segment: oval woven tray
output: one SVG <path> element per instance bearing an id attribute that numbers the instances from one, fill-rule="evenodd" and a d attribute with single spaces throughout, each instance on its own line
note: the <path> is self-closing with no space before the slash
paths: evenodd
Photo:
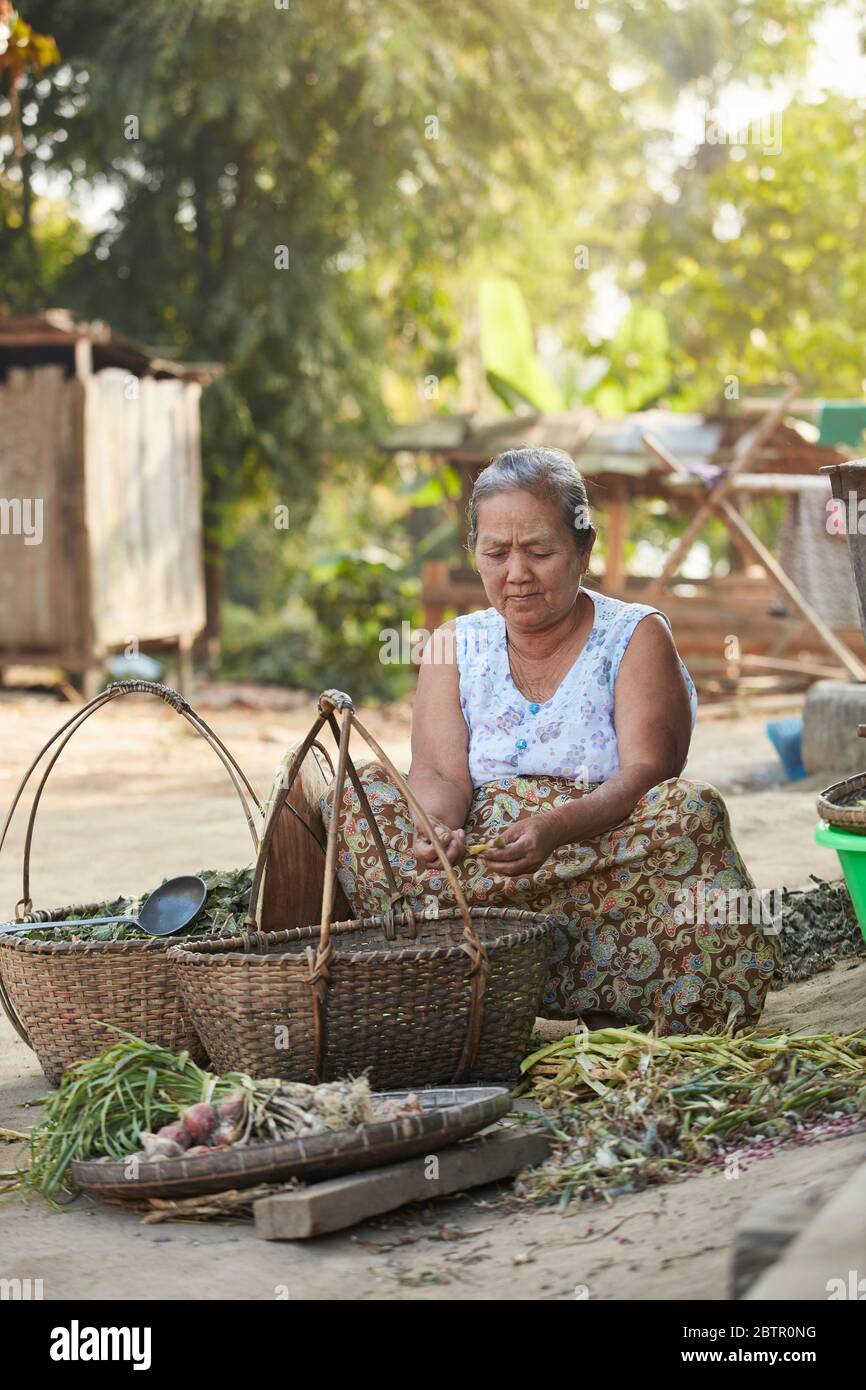
<path id="1" fill-rule="evenodd" d="M 83 1192 L 117 1199 L 134 1200 L 151 1197 L 179 1197 L 210 1193 L 296 1178 L 306 1181 L 319 1180 L 398 1161 L 444 1148 L 488 1126 L 511 1110 L 512 1100 L 507 1087 L 467 1087 L 431 1089 L 420 1094 L 425 1113 L 369 1124 L 354 1130 L 332 1132 L 273 1143 L 256 1144 L 216 1154 L 138 1162 L 90 1160 L 71 1163 L 72 1177 Z"/>
<path id="2" fill-rule="evenodd" d="M 819 793 L 817 800 L 817 810 L 820 817 L 831 825 L 859 834 L 866 834 L 866 771 L 840 781 Z"/>

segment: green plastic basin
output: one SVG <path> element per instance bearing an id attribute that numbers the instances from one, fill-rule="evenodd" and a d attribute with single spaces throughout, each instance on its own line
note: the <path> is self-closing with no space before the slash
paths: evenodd
<path id="1" fill-rule="evenodd" d="M 862 933 L 866 940 L 866 836 L 830 825 L 820 820 L 815 829 L 815 839 L 818 844 L 836 850 Z"/>

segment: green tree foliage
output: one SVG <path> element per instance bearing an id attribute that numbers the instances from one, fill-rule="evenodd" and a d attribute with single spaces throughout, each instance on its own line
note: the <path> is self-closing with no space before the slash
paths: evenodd
<path id="1" fill-rule="evenodd" d="M 554 412 L 563 408 L 562 395 L 537 355 L 529 314 L 519 284 L 508 276 L 488 276 L 481 280 L 479 290 L 480 342 L 481 355 L 488 383 L 509 408 L 527 404 L 541 411 Z"/>
<path id="2" fill-rule="evenodd" d="M 744 383 L 778 380 L 783 371 L 795 372 L 805 395 L 860 396 L 866 376 L 866 322 L 862 308 L 866 294 L 866 168 L 863 158 L 866 116 L 861 103 L 830 96 L 819 104 L 791 104 L 781 114 L 779 153 L 766 153 L 758 140 L 725 149 L 724 163 L 704 180 L 702 199 L 688 197 L 659 211 L 644 237 L 642 286 L 673 326 L 674 392 L 687 403 L 701 404 L 722 394 L 724 377 L 734 374 Z"/>
<path id="3" fill-rule="evenodd" d="M 204 395 L 207 530 L 213 555 L 232 546 L 232 592 L 273 612 L 281 582 L 298 598 L 309 553 L 298 541 L 323 479 L 343 482 L 350 497 L 371 479 L 394 478 L 394 462 L 371 447 L 392 409 L 418 414 L 420 381 L 440 382 L 437 410 L 464 403 L 474 364 L 479 362 L 478 284 L 485 275 L 514 278 L 532 317 L 561 343 L 560 383 L 570 400 L 586 399 L 585 363 L 594 354 L 596 391 L 604 409 L 633 408 L 664 396 L 685 405 L 718 391 L 720 368 L 765 374 L 801 360 L 824 373 L 839 364 L 834 322 L 851 343 L 843 380 L 851 381 L 857 342 L 842 320 L 857 304 L 863 275 L 849 246 L 838 256 L 827 236 L 847 237 L 861 199 L 848 109 L 811 109 L 787 124 L 772 178 L 758 171 L 754 151 L 737 163 L 724 148 L 705 146 L 680 170 L 671 144 L 675 110 L 683 97 L 715 102 L 731 82 L 795 81 L 809 50 L 809 24 L 827 5 L 819 0 L 618 0 L 471 0 L 288 0 L 154 0 L 135 6 L 111 0 L 28 0 L 25 21 L 58 41 L 61 66 L 21 73 L 19 90 L 26 189 L 48 188 L 33 209 L 32 240 L 7 212 L 17 193 L 0 177 L 0 305 L 21 312 L 60 302 L 187 360 L 219 360 L 227 370 Z M 631 295 L 633 310 L 612 342 L 601 342 L 585 323 L 599 273 Z M 116 209 L 97 233 L 85 233 L 63 202 L 80 185 Z M 721 202 L 731 202 L 750 230 L 741 247 L 719 242 L 712 231 Z M 292 531 L 274 535 L 273 505 L 292 509 Z M 844 292 L 827 319 L 836 286 Z"/>
<path id="4" fill-rule="evenodd" d="M 584 11 L 570 1 L 478 0 L 464 7 L 445 0 L 294 0 L 285 8 L 260 0 L 152 0 L 143 6 L 118 6 L 114 0 L 31 0 L 27 19 L 55 34 L 65 66 L 47 91 L 32 86 L 34 166 L 109 185 L 120 199 L 119 212 L 70 270 L 63 288 L 73 306 L 186 356 L 224 361 L 229 373 L 208 394 L 206 445 L 213 497 L 223 503 L 274 480 L 301 498 L 312 491 L 311 449 L 325 436 L 371 436 L 382 422 L 379 372 L 386 361 L 410 377 L 453 372 L 458 319 L 447 288 L 476 249 L 506 247 L 545 212 L 559 242 L 558 265 L 543 261 L 534 275 L 548 274 L 547 302 L 575 277 L 571 256 L 581 210 L 598 212 L 599 234 L 606 235 L 622 206 L 644 207 L 648 128 L 663 121 L 685 84 L 795 67 L 805 43 L 805 22 L 819 5 L 802 0 L 795 19 L 780 20 L 769 0 L 619 0 Z M 526 244 L 518 258 L 526 264 L 538 251 Z M 623 177 L 617 163 L 628 155 L 634 163 Z"/>
<path id="5" fill-rule="evenodd" d="M 229 370 L 207 394 L 205 420 L 211 534 L 223 533 L 236 499 L 277 486 L 298 510 L 313 497 L 317 476 L 315 449 L 325 440 L 372 438 L 385 422 L 378 374 L 389 359 L 410 375 L 452 373 L 456 319 L 441 284 L 479 235 L 497 186 L 539 187 L 547 180 L 546 161 L 585 164 L 592 134 L 614 115 L 603 54 L 580 43 L 574 18 L 563 36 L 563 4 L 537 9 L 517 0 L 455 6 L 448 0 L 294 0 L 286 10 L 260 0 L 153 0 L 145 6 L 118 6 L 114 0 L 33 0 L 28 13 L 35 24 L 50 21 L 64 60 L 63 82 L 35 101 L 37 140 L 63 126 L 64 142 L 51 148 L 46 164 L 117 190 L 120 210 L 71 268 L 62 288 L 72 306 L 188 358 L 221 360 Z M 70 111 L 70 87 L 87 95 Z"/>

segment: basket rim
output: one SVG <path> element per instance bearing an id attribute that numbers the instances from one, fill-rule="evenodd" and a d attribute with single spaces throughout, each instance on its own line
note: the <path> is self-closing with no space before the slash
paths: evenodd
<path id="1" fill-rule="evenodd" d="M 833 793 L 855 790 L 866 786 L 866 770 L 839 780 L 818 793 L 819 799 L 825 799 L 831 802 Z"/>
<path id="2" fill-rule="evenodd" d="M 340 949 L 343 938 L 361 931 L 384 927 L 384 917 L 379 914 L 368 917 L 354 918 L 332 924 L 332 932 L 337 932 L 332 961 L 341 963 L 360 962 L 374 963 L 391 962 L 408 957 L 417 960 L 430 960 L 462 957 L 466 954 L 463 944 L 458 942 L 447 946 L 406 939 L 401 944 L 384 942 L 382 949 L 355 951 Z M 211 937 L 174 945 L 171 952 L 176 963 L 187 965 L 265 965 L 272 968 L 306 965 L 303 955 L 295 952 L 273 953 L 248 949 L 245 935 L 231 937 Z M 557 923 L 555 915 L 536 913 L 523 909 L 469 906 L 470 916 L 481 921 L 491 917 L 519 924 L 521 929 L 498 936 L 486 943 L 487 949 L 520 944 L 547 935 Z M 253 933 L 257 945 L 267 946 L 307 940 L 311 945 L 318 941 L 320 929 L 317 924 L 284 932 Z M 423 918 L 423 914 L 414 914 L 414 921 L 463 921 L 461 911 L 457 907 L 444 910 L 435 918 Z M 413 919 L 411 914 L 399 912 L 394 914 L 396 924 L 409 925 Z"/>
<path id="3" fill-rule="evenodd" d="M 7 933 L 0 933 L 0 947 L 39 954 L 112 954 L 117 955 L 167 951 L 174 944 L 171 937 L 149 936 L 143 939 L 130 939 L 110 941 L 42 941 Z M 35 923 L 21 925 L 39 926 Z"/>
<path id="4" fill-rule="evenodd" d="M 862 772 L 840 780 L 818 793 L 816 805 L 819 816 L 830 823 L 846 827 L 861 827 L 866 829 L 866 806 L 844 806 L 837 798 L 851 792 L 866 789 L 866 772 Z"/>

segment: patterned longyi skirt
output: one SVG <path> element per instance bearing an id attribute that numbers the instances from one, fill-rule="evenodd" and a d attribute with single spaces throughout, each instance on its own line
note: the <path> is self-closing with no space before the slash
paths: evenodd
<path id="1" fill-rule="evenodd" d="M 733 840 L 728 814 L 720 793 L 706 782 L 672 777 L 642 795 L 625 821 L 583 842 L 559 847 L 535 874 L 510 878 L 488 872 L 482 859 L 469 857 L 455 868 L 469 905 L 519 908 L 554 916 L 557 923 L 551 970 L 540 1011 L 548 1019 L 573 1019 L 585 1014 L 609 1013 L 622 1023 L 655 1028 L 660 1033 L 723 1032 L 756 1024 L 779 957 L 779 939 Z M 379 763 L 371 760 L 358 767 L 398 883 L 419 912 L 435 899 L 442 908 L 455 906 L 448 880 L 438 867 L 418 874 L 412 853 L 413 823 L 406 800 Z M 476 789 L 466 822 L 467 841 L 486 841 L 515 821 L 584 794 L 570 779 L 535 775 L 500 778 Z M 383 912 L 390 897 L 369 826 L 352 786 L 346 786 L 337 876 L 357 915 Z M 333 785 L 319 803 L 325 824 L 331 819 Z"/>

